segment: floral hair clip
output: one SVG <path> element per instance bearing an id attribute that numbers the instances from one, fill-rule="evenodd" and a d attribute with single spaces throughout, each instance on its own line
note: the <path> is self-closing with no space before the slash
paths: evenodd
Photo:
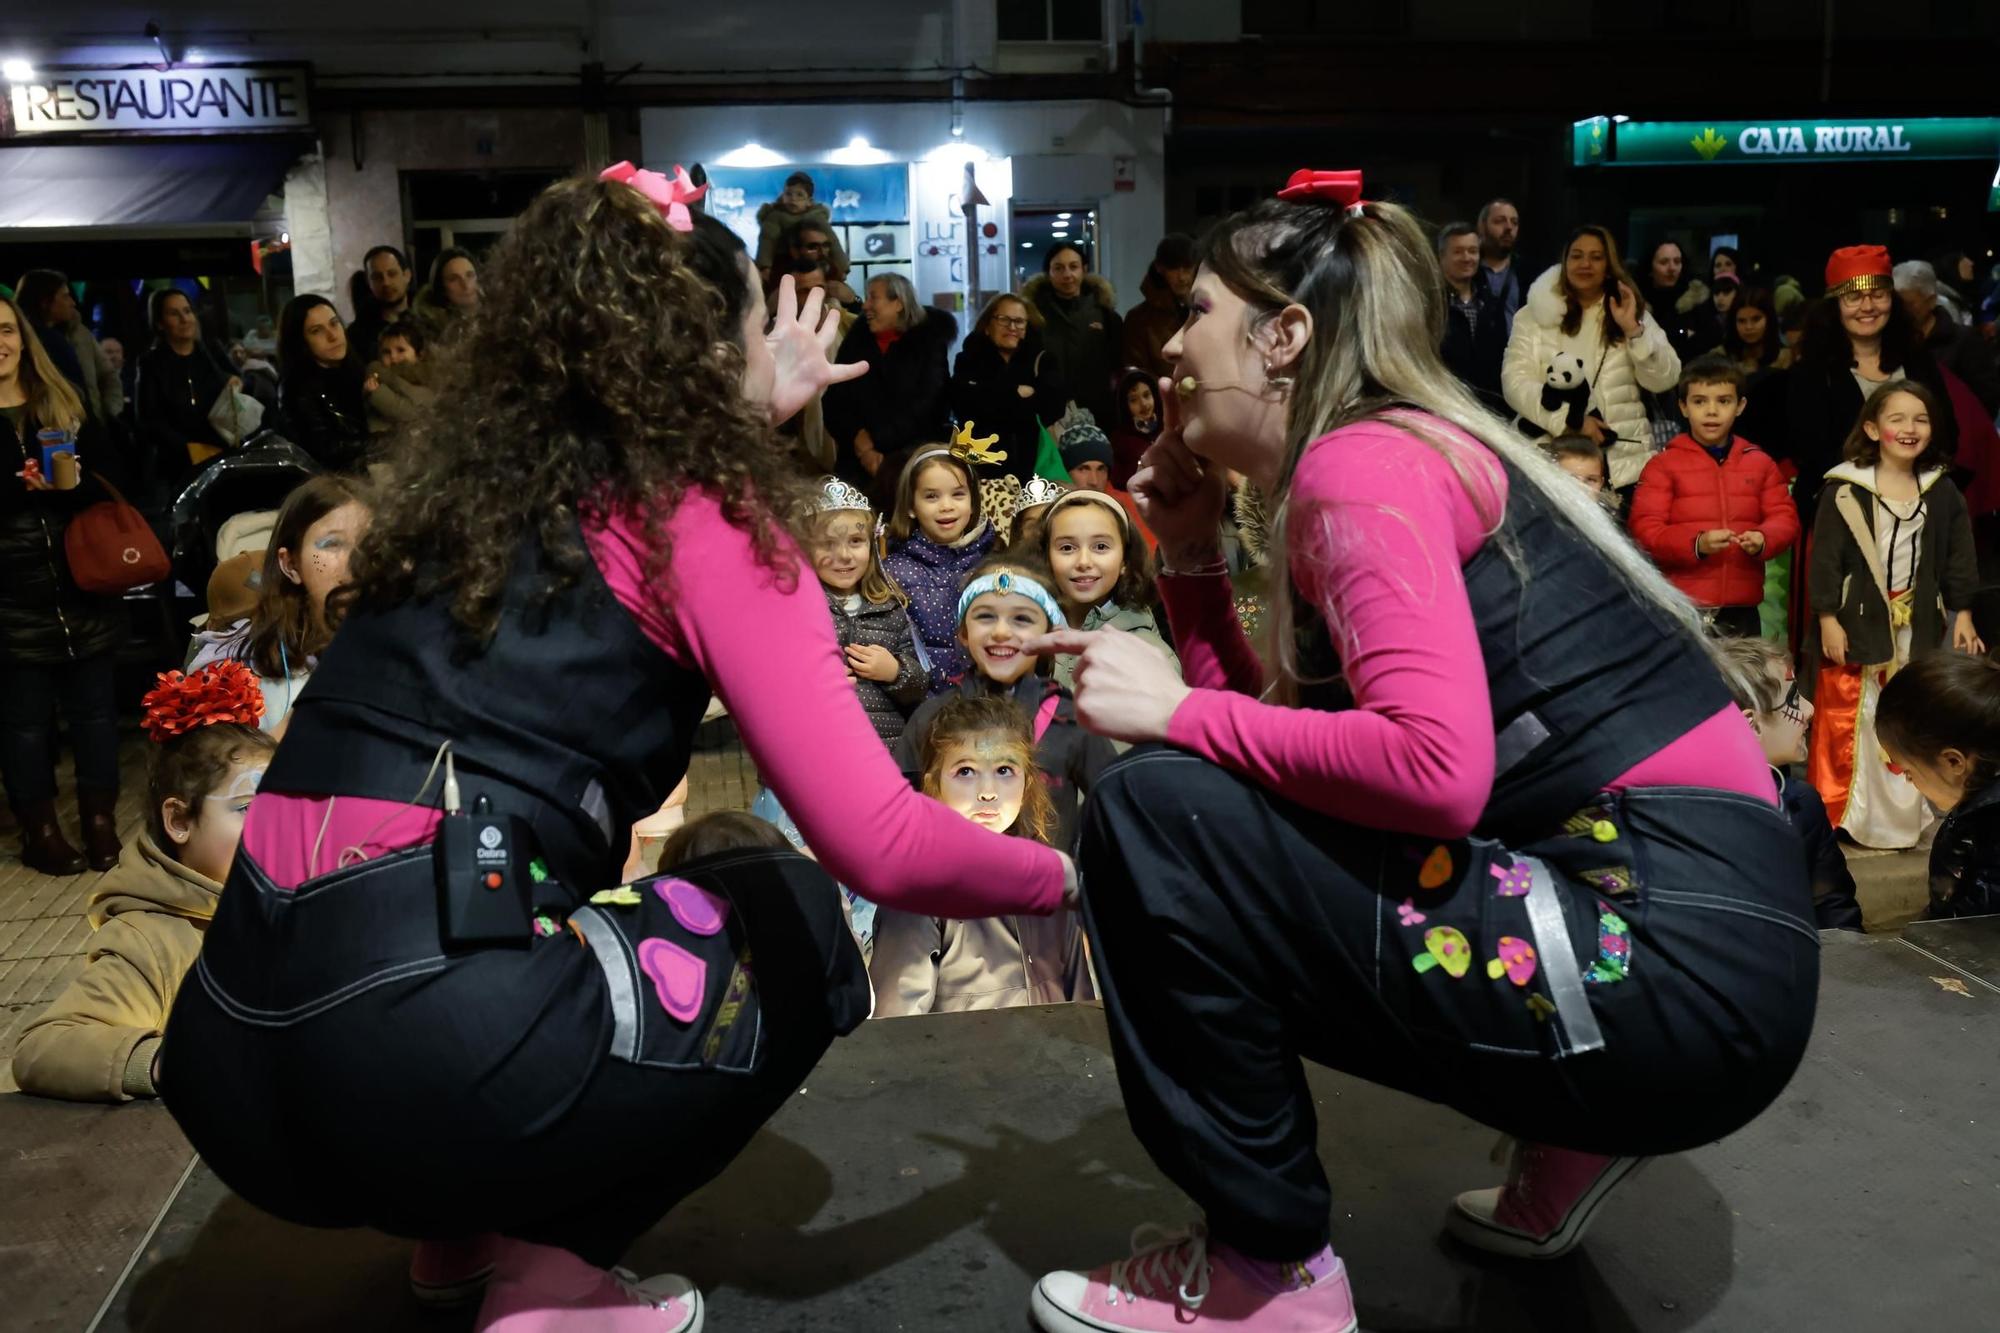
<path id="1" fill-rule="evenodd" d="M 253 728 L 258 726 L 264 710 L 263 692 L 255 675 L 240 660 L 223 659 L 188 675 L 178 671 L 159 673 L 157 686 L 143 697 L 144 723 L 150 738 L 158 744 L 215 723 L 233 723 Z"/>
<path id="2" fill-rule="evenodd" d="M 669 226 L 683 233 L 693 231 L 693 220 L 688 205 L 700 200 L 707 192 L 708 185 L 696 186 L 683 166 L 676 164 L 671 177 L 635 167 L 630 161 L 623 161 L 602 171 L 599 179 L 630 185 L 658 208 Z"/>
<path id="3" fill-rule="evenodd" d="M 1343 205 L 1349 217 L 1360 216 L 1368 201 L 1362 198 L 1363 174 L 1360 170 L 1324 170 L 1300 169 L 1293 173 L 1284 188 L 1277 192 L 1277 198 L 1293 202 L 1315 201 Z"/>

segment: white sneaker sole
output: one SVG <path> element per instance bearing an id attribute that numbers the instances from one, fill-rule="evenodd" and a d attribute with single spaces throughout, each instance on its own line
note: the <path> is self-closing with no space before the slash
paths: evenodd
<path id="1" fill-rule="evenodd" d="M 1045 1333 L 1130 1333 L 1130 1326 L 1101 1322 L 1065 1309 L 1045 1293 L 1039 1280 L 1031 1291 L 1030 1312 L 1035 1325 Z M 1324 1333 L 1357 1333 L 1359 1326 L 1358 1316 L 1339 1329 L 1327 1329 Z"/>
<path id="2" fill-rule="evenodd" d="M 1531 1259 L 1553 1259 L 1567 1254 L 1581 1242 L 1598 1208 L 1620 1184 L 1637 1174 L 1652 1158 L 1621 1158 L 1610 1165 L 1568 1212 L 1557 1230 L 1541 1238 L 1496 1223 L 1472 1211 L 1456 1200 L 1447 1213 L 1444 1229 L 1457 1240 L 1479 1250 L 1508 1257 Z"/>

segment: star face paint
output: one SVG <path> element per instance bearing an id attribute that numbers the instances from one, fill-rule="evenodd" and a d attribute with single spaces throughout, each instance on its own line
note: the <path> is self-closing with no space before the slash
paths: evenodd
<path id="1" fill-rule="evenodd" d="M 998 736 L 976 736 L 952 740 L 941 749 L 936 759 L 936 779 L 940 798 L 953 810 L 994 832 L 1007 832 L 1019 816 L 1024 797 L 1029 757 L 1018 745 Z"/>
<path id="2" fill-rule="evenodd" d="M 330 511 L 308 528 L 292 563 L 311 603 L 316 620 L 324 623 L 326 601 L 331 592 L 348 582 L 351 552 L 367 523 L 368 511 L 358 503 L 350 502 Z"/>

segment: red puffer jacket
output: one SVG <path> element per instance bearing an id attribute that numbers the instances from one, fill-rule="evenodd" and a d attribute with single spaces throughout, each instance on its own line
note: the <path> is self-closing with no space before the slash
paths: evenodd
<path id="1" fill-rule="evenodd" d="M 1737 436 L 1721 465 L 1690 434 L 1683 433 L 1644 467 L 1632 501 L 1629 528 L 1636 541 L 1673 583 L 1700 606 L 1755 605 L 1762 600 L 1765 580 L 1763 564 L 1789 548 L 1798 537 L 1800 520 L 1777 464 L 1759 447 Z M 1734 544 L 1711 556 L 1697 556 L 1696 543 L 1700 533 L 1721 527 L 1735 533 L 1762 531 L 1766 543 L 1758 556 L 1749 556 Z"/>

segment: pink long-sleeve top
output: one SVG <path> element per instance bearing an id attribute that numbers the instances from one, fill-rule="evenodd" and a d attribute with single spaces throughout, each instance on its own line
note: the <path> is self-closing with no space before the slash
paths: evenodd
<path id="1" fill-rule="evenodd" d="M 1439 420 L 1429 426 L 1450 438 L 1454 459 L 1387 421 L 1368 421 L 1345 427 L 1313 443 L 1295 470 L 1288 527 L 1291 573 L 1299 591 L 1339 626 L 1343 674 L 1358 706 L 1334 713 L 1262 703 L 1263 670 L 1236 617 L 1229 582 L 1217 577 L 1163 576 L 1161 587 L 1190 694 L 1170 720 L 1169 741 L 1312 809 L 1361 825 L 1440 838 L 1462 837 L 1473 829 L 1490 796 L 1495 776 L 1495 736 L 1488 682 L 1462 569 L 1488 538 L 1480 512 L 1502 512 L 1509 478 L 1489 449 Z M 1728 707 L 1633 766 L 1612 789 L 1683 784 L 1737 791 L 1770 802 L 1774 795 L 1760 747 L 1737 709 Z M 1477 506 L 1454 461 L 1480 496 Z"/>
<path id="2" fill-rule="evenodd" d="M 747 534 L 727 521 L 714 494 L 691 490 L 668 522 L 673 576 L 667 587 L 645 575 L 650 541 L 636 515 L 622 512 L 585 525 L 586 544 L 612 592 L 649 640 L 678 665 L 701 673 L 727 707 L 762 778 L 773 789 L 831 875 L 885 905 L 925 914 L 958 917 L 1051 912 L 1060 904 L 1064 873 L 1057 853 L 1034 842 L 990 833 L 911 788 L 879 741 L 847 680 L 825 597 L 807 562 L 792 549 L 798 576 L 783 581 L 758 558 Z M 275 882 L 288 888 L 335 868 L 343 849 L 358 847 L 363 859 L 422 842 L 434 833 L 438 811 L 340 796 L 330 814 L 326 797 L 273 793 L 257 797 L 245 821 L 244 845 Z"/>

